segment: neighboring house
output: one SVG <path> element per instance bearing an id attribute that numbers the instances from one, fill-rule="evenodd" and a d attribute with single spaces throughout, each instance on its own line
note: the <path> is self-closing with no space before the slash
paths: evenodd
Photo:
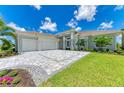
<path id="1" fill-rule="evenodd" d="M 104 47 L 111 50 L 116 50 L 116 36 L 120 34 L 122 34 L 122 32 L 120 31 L 86 31 L 78 32 L 72 29 L 72 30 L 65 31 L 61 33 L 54 35 L 46 34 L 46 33 L 30 32 L 22 32 L 18 31 L 16 32 L 17 36 L 17 50 L 18 52 L 31 51 L 46 50 L 61 49 L 66 50 L 64 49 L 72 50 L 76 50 L 77 48 L 77 46 L 76 42 L 78 41 L 79 37 L 80 39 L 84 39 L 85 43 L 85 44 L 84 48 L 87 49 L 93 49 L 98 47 L 95 46 L 94 39 L 96 36 L 105 35 L 112 37 L 112 44 L 110 46 Z"/>

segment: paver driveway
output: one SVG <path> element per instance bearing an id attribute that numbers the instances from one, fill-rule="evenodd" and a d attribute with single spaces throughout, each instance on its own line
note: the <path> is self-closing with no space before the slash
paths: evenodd
<path id="1" fill-rule="evenodd" d="M 42 82 L 47 79 L 51 76 L 54 75 L 54 74 L 68 66 L 71 62 L 72 63 L 82 57 L 90 53 L 88 52 L 71 51 L 63 50 L 50 50 L 46 51 L 37 51 L 29 52 L 25 52 L 19 55 L 11 57 L 5 58 L 1 58 L 0 61 L 0 70 L 2 70 L 6 68 L 8 69 L 11 68 L 12 69 L 16 68 L 20 68 L 28 70 L 32 76 L 33 79 L 36 85 L 40 84 Z"/>

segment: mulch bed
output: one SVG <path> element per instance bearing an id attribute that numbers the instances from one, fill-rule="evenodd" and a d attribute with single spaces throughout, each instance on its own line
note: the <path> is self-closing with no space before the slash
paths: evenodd
<path id="1" fill-rule="evenodd" d="M 9 73 L 13 71 L 16 71 L 17 73 L 18 74 L 12 77 L 13 78 L 19 77 L 20 78 L 19 82 L 13 85 L 13 83 L 10 87 L 36 87 L 36 86 L 31 76 L 28 71 L 21 69 L 11 69 L 10 68 Z M 8 75 L 5 75 L 1 77 L 7 76 Z M 4 87 L 8 87 L 10 86 L 4 86 Z M 1 72 L 1 71 L 0 70 L 0 72 Z M 3 87 L 3 86 L 2 86 L 2 87 Z"/>

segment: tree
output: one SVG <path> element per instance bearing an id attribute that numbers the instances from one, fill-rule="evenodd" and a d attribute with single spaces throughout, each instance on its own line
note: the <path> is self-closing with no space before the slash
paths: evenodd
<path id="1" fill-rule="evenodd" d="M 2 45 L 1 48 L 2 50 L 6 50 L 10 49 L 12 44 L 11 45 L 11 41 L 10 43 L 8 39 L 7 41 L 6 37 L 5 39 L 4 36 L 10 36 L 14 39 L 16 39 L 16 35 L 14 33 L 15 31 L 16 30 L 6 25 L 4 21 L 1 19 L 0 20 L 0 34 L 1 38 L 0 36 L 0 41 L 2 41 Z"/>
<path id="2" fill-rule="evenodd" d="M 102 51 L 103 51 L 103 47 L 105 47 L 109 45 L 111 45 L 112 41 L 112 38 L 107 36 L 99 36 L 95 38 L 94 41 L 95 42 L 97 47 L 99 47 L 99 50 Z"/>

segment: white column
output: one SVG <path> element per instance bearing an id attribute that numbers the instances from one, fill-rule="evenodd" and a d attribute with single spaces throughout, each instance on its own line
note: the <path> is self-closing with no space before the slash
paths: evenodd
<path id="1" fill-rule="evenodd" d="M 63 36 L 63 48 L 65 51 L 65 36 Z"/>
<path id="2" fill-rule="evenodd" d="M 88 36 L 88 47 L 89 49 L 93 48 L 92 41 L 92 36 Z"/>
<path id="3" fill-rule="evenodd" d="M 111 48 L 112 50 L 116 50 L 116 35 L 112 35 L 112 43 Z"/>
<path id="4" fill-rule="evenodd" d="M 84 39 L 86 42 L 85 48 L 88 49 L 88 37 L 85 37 Z"/>
<path id="5" fill-rule="evenodd" d="M 71 50 L 74 50 L 74 33 L 71 33 Z"/>

